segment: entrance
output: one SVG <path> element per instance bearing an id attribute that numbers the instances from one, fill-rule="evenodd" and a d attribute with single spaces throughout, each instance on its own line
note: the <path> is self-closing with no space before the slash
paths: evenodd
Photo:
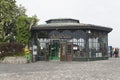
<path id="1" fill-rule="evenodd" d="M 49 49 L 49 54 L 50 52 L 49 56 L 49 60 L 60 60 L 60 52 L 59 48 L 60 50 L 60 45 L 59 40 L 53 40 L 50 42 Z"/>
<path id="2" fill-rule="evenodd" d="M 47 48 L 48 53 L 47 54 L 49 55 L 46 55 L 46 60 L 53 60 L 66 61 L 72 61 L 73 57 L 72 59 L 73 47 L 73 43 L 69 42 L 64 41 L 66 42 L 60 42 L 60 40 L 51 40 L 49 44 L 48 42 L 48 50 Z"/>
<path id="3" fill-rule="evenodd" d="M 60 52 L 61 52 L 60 56 L 60 60 L 63 61 L 72 61 L 73 57 L 72 59 L 73 47 L 73 43 L 69 42 L 61 42 L 60 45 Z"/>

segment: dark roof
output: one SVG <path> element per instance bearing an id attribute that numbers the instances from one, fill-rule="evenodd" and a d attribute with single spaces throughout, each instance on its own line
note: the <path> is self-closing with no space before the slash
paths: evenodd
<path id="1" fill-rule="evenodd" d="M 84 29 L 89 30 L 87 29 L 92 30 L 99 30 L 109 32 L 113 31 L 112 30 L 112 28 L 105 27 L 96 25 L 88 24 L 78 23 L 70 22 L 72 23 L 68 22 L 64 23 L 60 22 L 61 23 L 53 23 L 43 24 L 35 26 L 32 26 L 31 28 L 32 32 L 34 30 L 47 30 L 58 29 L 56 30 L 63 29 L 82 29 L 86 30 Z M 48 22 L 50 21 L 52 20 L 48 20 Z M 73 21 L 74 21 L 74 20 L 73 19 Z"/>
<path id="2" fill-rule="evenodd" d="M 79 20 L 68 18 L 60 18 L 56 19 L 51 19 L 46 21 L 47 24 L 52 23 L 79 23 Z"/>

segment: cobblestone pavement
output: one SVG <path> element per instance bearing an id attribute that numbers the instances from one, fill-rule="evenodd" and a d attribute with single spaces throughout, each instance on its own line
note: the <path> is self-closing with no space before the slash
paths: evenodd
<path id="1" fill-rule="evenodd" d="M 25 64 L 4 64 L 0 63 L 0 80 L 120 80 L 120 58 L 112 58 L 108 60 L 95 61 L 83 62 L 78 62 L 72 61 L 74 62 L 69 62 L 51 61 L 46 62 L 44 61 L 40 61 L 35 63 Z"/>

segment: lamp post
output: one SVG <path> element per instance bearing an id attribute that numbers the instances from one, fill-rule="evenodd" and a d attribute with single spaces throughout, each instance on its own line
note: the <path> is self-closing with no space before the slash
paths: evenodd
<path id="1" fill-rule="evenodd" d="M 87 56 L 86 55 L 88 62 L 90 57 L 89 47 L 89 43 L 90 45 L 89 40 L 91 32 L 89 29 L 87 32 L 87 39 L 86 37 L 87 42 L 86 46 L 87 46 L 86 50 Z"/>

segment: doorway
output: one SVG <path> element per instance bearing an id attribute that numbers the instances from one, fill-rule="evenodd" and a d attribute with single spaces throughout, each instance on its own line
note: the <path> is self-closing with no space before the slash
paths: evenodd
<path id="1" fill-rule="evenodd" d="M 69 42 L 64 41 L 66 42 L 60 42 L 60 40 L 51 40 L 49 44 L 49 54 L 47 58 L 48 60 L 52 60 L 65 61 L 72 61 L 73 57 L 72 59 L 73 47 L 73 43 Z"/>
<path id="2" fill-rule="evenodd" d="M 50 54 L 49 55 L 49 60 L 60 60 L 60 49 L 59 51 L 60 47 L 60 43 L 59 40 L 52 40 L 51 42 L 50 40 L 49 51 Z"/>

